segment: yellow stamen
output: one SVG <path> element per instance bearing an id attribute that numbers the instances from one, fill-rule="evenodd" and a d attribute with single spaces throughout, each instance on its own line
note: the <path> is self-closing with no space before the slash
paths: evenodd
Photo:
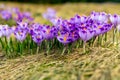
<path id="1" fill-rule="evenodd" d="M 50 33 L 50 29 L 47 29 L 46 33 L 47 32 L 48 35 Z"/>
<path id="2" fill-rule="evenodd" d="M 85 31 L 88 29 L 84 28 L 82 29 Z"/>
<path id="3" fill-rule="evenodd" d="M 99 29 L 102 27 L 100 26 L 96 27 Z"/>
<path id="4" fill-rule="evenodd" d="M 64 37 L 64 42 L 65 40 L 66 42 L 68 35 L 67 33 Z"/>

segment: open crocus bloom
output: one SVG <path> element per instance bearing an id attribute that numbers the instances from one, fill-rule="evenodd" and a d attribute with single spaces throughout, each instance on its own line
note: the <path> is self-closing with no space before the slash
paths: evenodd
<path id="1" fill-rule="evenodd" d="M 44 39 L 43 35 L 41 34 L 43 33 L 34 33 L 32 36 L 33 41 L 39 45 Z"/>
<path id="2" fill-rule="evenodd" d="M 24 29 L 22 26 L 22 28 L 19 26 L 17 26 L 14 31 L 14 34 L 17 40 L 23 42 L 21 41 L 25 40 L 26 36 L 27 36 L 27 32 L 28 32 L 25 27 Z"/>
<path id="3" fill-rule="evenodd" d="M 50 40 L 48 39 L 52 39 L 57 36 L 57 32 L 58 33 L 56 28 L 54 26 L 50 27 L 51 26 L 45 26 L 44 24 L 42 31 L 42 33 L 45 39 Z"/>
<path id="4" fill-rule="evenodd" d="M 50 8 L 49 7 L 45 13 L 43 13 L 43 17 L 48 20 L 55 19 L 56 17 L 56 11 L 54 9 Z"/>
<path id="5" fill-rule="evenodd" d="M 12 15 L 9 11 L 5 10 L 1 12 L 1 17 L 6 20 L 8 20 L 12 18 Z"/>
<path id="6" fill-rule="evenodd" d="M 70 33 L 65 33 L 67 34 L 64 34 L 57 36 L 58 41 L 64 44 L 68 44 L 68 43 L 72 42 L 72 37 L 68 34 Z"/>
<path id="7" fill-rule="evenodd" d="M 90 16 L 91 19 L 95 22 L 103 23 L 107 23 L 108 21 L 108 14 L 104 12 L 97 12 L 93 11 Z"/>
<path id="8" fill-rule="evenodd" d="M 1 28 L 2 32 L 2 35 L 8 37 L 10 37 L 13 32 L 13 29 L 7 25 L 2 25 L 2 30 Z"/>
<path id="9" fill-rule="evenodd" d="M 28 23 L 26 22 L 17 22 L 17 28 L 27 31 L 28 31 Z"/>
<path id="10" fill-rule="evenodd" d="M 79 30 L 79 35 L 81 39 L 85 42 L 89 40 L 93 37 L 94 37 L 94 31 L 93 30 L 89 30 L 85 28 Z"/>

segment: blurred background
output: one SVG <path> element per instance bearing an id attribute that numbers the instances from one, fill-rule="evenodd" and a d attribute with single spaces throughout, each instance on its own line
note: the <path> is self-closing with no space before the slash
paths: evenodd
<path id="1" fill-rule="evenodd" d="M 102 2 L 120 2 L 120 0 L 0 0 L 1 1 L 10 1 L 19 2 L 23 2 L 36 3 L 41 3 L 48 4 L 46 3 L 57 4 L 70 2 L 97 2 L 95 3 Z"/>

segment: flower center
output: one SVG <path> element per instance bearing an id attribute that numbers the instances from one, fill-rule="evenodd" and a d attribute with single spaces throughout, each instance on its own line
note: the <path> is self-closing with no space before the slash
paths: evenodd
<path id="1" fill-rule="evenodd" d="M 50 29 L 47 29 L 46 33 L 49 34 L 50 33 Z"/>
<path id="2" fill-rule="evenodd" d="M 67 33 L 64 37 L 64 43 L 67 39 L 68 35 Z"/>

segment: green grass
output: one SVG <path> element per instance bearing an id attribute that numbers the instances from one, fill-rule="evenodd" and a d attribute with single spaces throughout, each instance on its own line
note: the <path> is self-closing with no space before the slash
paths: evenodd
<path id="1" fill-rule="evenodd" d="M 34 55 L 29 55 L 23 56 L 13 59 L 8 59 L 2 56 L 2 52 L 0 55 L 0 80 L 46 80 L 120 80 L 120 46 L 119 44 L 117 48 L 115 45 L 109 44 L 111 40 L 111 32 L 108 36 L 108 42 L 107 42 L 103 45 L 107 46 L 105 48 L 99 47 L 90 48 L 90 50 L 89 54 L 83 54 L 81 53 L 81 49 L 75 49 L 72 54 L 65 55 L 63 56 L 56 53 L 58 52 L 53 52 L 53 54 L 48 56 L 43 55 L 43 53 L 41 53 Z M 58 14 L 57 15 L 67 19 L 76 14 L 76 13 L 81 15 L 85 14 L 87 15 L 92 11 L 103 11 L 108 12 L 113 14 L 114 13 L 120 14 L 120 4 L 106 3 L 101 4 L 89 3 L 90 4 L 84 3 L 73 3 L 75 4 L 69 3 L 65 4 L 53 5 L 42 5 L 28 4 L 10 3 L 4 3 L 8 6 L 16 6 L 20 8 L 21 10 L 26 11 L 26 10 L 31 12 L 35 18 L 35 22 L 39 22 L 43 24 L 47 21 L 43 19 L 41 15 L 49 6 L 57 10 Z"/>

